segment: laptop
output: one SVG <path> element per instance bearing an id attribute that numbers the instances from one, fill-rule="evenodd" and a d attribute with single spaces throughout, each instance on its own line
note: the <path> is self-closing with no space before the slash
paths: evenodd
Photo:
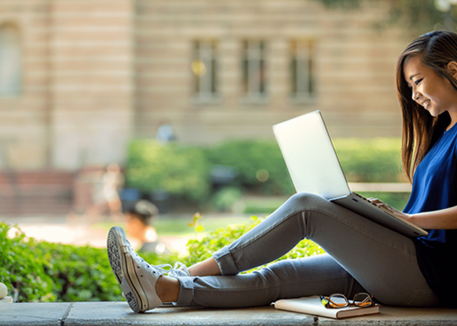
<path id="1" fill-rule="evenodd" d="M 392 215 L 388 212 L 370 202 L 363 197 L 351 191 L 333 146 L 332 142 L 321 113 L 317 110 L 272 126 L 273 130 L 285 161 L 294 185 L 297 192 L 305 192 L 319 195 L 330 201 L 345 207 L 380 224 L 404 235 L 410 237 L 426 236 L 428 232 L 401 218 Z"/>

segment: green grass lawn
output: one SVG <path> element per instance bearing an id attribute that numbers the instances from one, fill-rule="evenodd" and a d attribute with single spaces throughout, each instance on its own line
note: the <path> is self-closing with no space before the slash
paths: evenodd
<path id="1" fill-rule="evenodd" d="M 161 236 L 186 236 L 190 235 L 195 234 L 194 228 L 188 225 L 192 222 L 191 216 L 189 219 L 185 218 L 173 218 L 161 217 L 154 223 L 157 233 Z M 209 218 L 203 217 L 200 221 L 204 228 L 204 232 L 212 232 L 218 229 L 231 225 L 248 223 L 252 221 L 249 217 L 207 217 Z"/>
<path id="2" fill-rule="evenodd" d="M 159 236 L 180 236 L 184 237 L 191 236 L 196 233 L 193 227 L 189 226 L 192 221 L 192 215 L 189 213 L 189 218 L 161 216 L 153 224 Z M 204 232 L 212 232 L 218 229 L 231 225 L 249 223 L 252 221 L 250 217 L 242 216 L 236 216 L 235 213 L 233 217 L 228 217 L 224 216 L 218 217 L 203 217 L 200 221 L 204 228 Z M 103 222 L 103 223 L 94 224 L 91 228 L 99 228 L 108 230 L 113 226 L 118 225 L 124 227 L 124 223 Z"/>

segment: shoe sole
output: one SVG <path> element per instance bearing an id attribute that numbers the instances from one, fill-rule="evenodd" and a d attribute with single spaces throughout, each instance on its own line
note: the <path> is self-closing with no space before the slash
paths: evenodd
<path id="1" fill-rule="evenodd" d="M 109 261 L 112 269 L 115 275 L 125 297 L 131 309 L 137 313 L 146 311 L 148 307 L 148 301 L 145 293 L 140 283 L 133 264 L 134 262 L 129 251 L 130 251 L 130 246 L 127 242 L 123 229 L 119 227 L 112 227 L 109 232 L 107 242 L 107 249 Z"/>

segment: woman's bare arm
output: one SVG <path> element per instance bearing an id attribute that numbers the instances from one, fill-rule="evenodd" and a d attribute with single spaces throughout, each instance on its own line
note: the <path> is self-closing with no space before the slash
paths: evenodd
<path id="1" fill-rule="evenodd" d="M 384 208 L 392 214 L 403 218 L 419 227 L 426 229 L 457 229 L 457 206 L 450 207 L 445 209 L 428 212 L 419 213 L 415 214 L 406 214 L 384 203 L 378 199 L 370 198 L 369 201 L 375 204 L 380 207 Z"/>

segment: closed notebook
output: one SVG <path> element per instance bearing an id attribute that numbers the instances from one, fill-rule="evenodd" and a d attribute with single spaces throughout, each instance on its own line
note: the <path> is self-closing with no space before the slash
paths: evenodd
<path id="1" fill-rule="evenodd" d="M 327 308 L 322 304 L 319 296 L 312 296 L 310 297 L 306 297 L 291 299 L 282 299 L 275 302 L 274 307 L 278 309 L 314 315 L 331 318 L 339 319 L 380 313 L 379 312 L 379 304 L 369 307 L 364 307 L 366 308 L 351 306 L 337 309 Z"/>

